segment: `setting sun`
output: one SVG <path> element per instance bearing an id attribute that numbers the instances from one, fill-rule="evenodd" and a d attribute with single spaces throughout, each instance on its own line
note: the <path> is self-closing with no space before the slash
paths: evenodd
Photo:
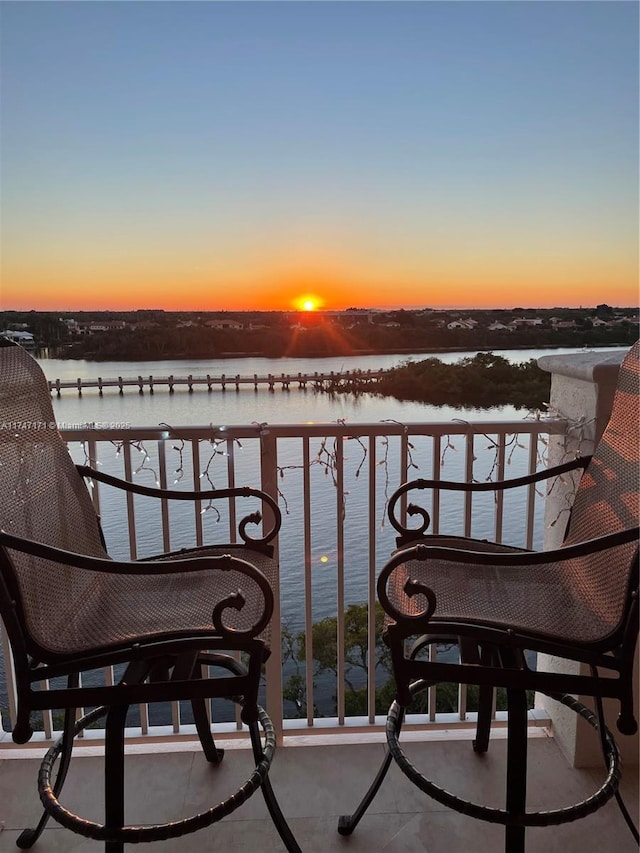
<path id="1" fill-rule="evenodd" d="M 293 304 L 297 310 L 307 312 L 313 312 L 322 307 L 324 301 L 315 295 L 310 294 L 306 294 L 300 296 L 293 300 Z"/>

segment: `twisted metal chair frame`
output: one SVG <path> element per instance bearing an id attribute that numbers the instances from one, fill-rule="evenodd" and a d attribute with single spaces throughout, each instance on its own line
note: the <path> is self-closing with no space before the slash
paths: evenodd
<path id="1" fill-rule="evenodd" d="M 388 751 L 377 775 L 355 812 L 341 817 L 337 829 L 344 836 L 353 832 L 378 790 L 393 759 L 414 784 L 441 803 L 469 816 L 505 825 L 505 851 L 515 853 L 525 850 L 525 827 L 555 825 L 587 816 L 615 796 L 637 841 L 637 833 L 619 796 L 620 758 L 615 740 L 604 724 L 602 700 L 609 697 L 619 701 L 618 731 L 629 736 L 638 730 L 633 707 L 633 663 L 638 634 L 639 401 L 640 341 L 631 348 L 621 366 L 610 420 L 593 454 L 523 478 L 487 483 L 457 483 L 419 479 L 403 484 L 390 499 L 388 516 L 398 535 L 398 549 L 379 574 L 376 592 L 386 614 L 383 640 L 390 649 L 397 696 L 389 711 L 386 730 Z M 434 784 L 409 761 L 398 742 L 406 709 L 420 691 L 441 681 L 480 686 L 474 752 L 483 753 L 488 750 L 494 687 L 506 688 L 508 717 L 507 730 L 506 809 L 497 809 L 466 801 Z M 480 540 L 427 534 L 430 518 L 425 508 L 409 503 L 405 513 L 420 520 L 418 528 L 406 528 L 399 509 L 409 492 L 442 489 L 476 492 L 512 488 L 559 476 L 583 468 L 562 548 L 538 553 Z M 598 731 L 608 771 L 602 787 L 580 804 L 543 812 L 526 812 L 527 720 L 527 689 L 550 695 L 579 715 Z M 546 653 L 578 664 L 575 674 L 532 669 L 524 652 Z M 440 641 L 458 643 L 459 662 L 425 660 L 420 654 L 426 646 Z M 572 696 L 594 697 L 597 716 Z"/>
<path id="2" fill-rule="evenodd" d="M 165 840 L 204 828 L 234 811 L 260 788 L 278 832 L 288 851 L 300 851 L 277 801 L 268 776 L 275 748 L 275 734 L 270 719 L 257 702 L 262 667 L 269 656 L 270 627 L 278 569 L 273 543 L 282 522 L 278 505 L 267 493 L 249 487 L 193 492 L 148 488 L 120 480 L 86 466 L 75 466 L 56 427 L 48 387 L 38 363 L 21 347 L 0 341 L 0 613 L 11 644 L 18 710 L 11 737 L 19 744 L 32 738 L 31 712 L 65 710 L 62 735 L 46 754 L 37 779 L 44 812 L 36 827 L 22 831 L 16 843 L 23 849 L 34 845 L 51 817 L 74 832 L 104 842 L 107 853 L 118 853 L 129 843 Z M 125 824 L 124 751 L 125 725 L 130 705 L 189 700 L 205 760 L 219 765 L 224 752 L 215 745 L 208 716 L 208 700 L 225 698 L 240 704 L 242 721 L 248 726 L 256 768 L 235 793 L 198 815 L 158 825 L 133 826 Z M 166 500 L 251 500 L 263 510 L 249 514 L 238 523 L 239 543 L 205 546 L 132 562 L 111 560 L 84 478 L 91 478 L 136 494 Z M 97 824 L 71 813 L 58 801 L 70 763 L 75 735 L 105 715 L 105 821 Z M 83 675 L 111 666 L 123 671 L 116 683 L 83 681 Z M 263 535 L 250 536 L 248 526 L 262 526 Z M 49 689 L 39 689 L 39 684 L 56 678 Z M 76 721 L 78 709 L 92 708 Z"/>

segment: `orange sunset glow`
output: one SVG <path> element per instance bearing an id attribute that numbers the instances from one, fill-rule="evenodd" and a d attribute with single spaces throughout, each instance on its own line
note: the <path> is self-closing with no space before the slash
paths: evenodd
<path id="1" fill-rule="evenodd" d="M 612 3 L 367 3 L 36 4 L 8 3 L 3 11 L 3 215 L 0 308 L 20 310 L 315 311 L 355 308 L 498 308 L 524 306 L 635 305 L 638 301 L 638 4 Z"/>
<path id="2" fill-rule="evenodd" d="M 473 258 L 451 259 L 432 259 L 433 272 L 422 277 L 399 268 L 396 279 L 391 269 L 384 275 L 381 270 L 314 275 L 310 272 L 287 275 L 277 273 L 258 275 L 256 286 L 246 274 L 230 272 L 226 275 L 205 274 L 186 265 L 157 269 L 152 265 L 134 270 L 124 263 L 120 268 L 97 264 L 95 269 L 72 269 L 71 263 L 61 272 L 50 266 L 46 271 L 16 269 L 4 260 L 1 302 L 3 309 L 25 310 L 35 306 L 41 310 L 134 310 L 140 308 L 162 308 L 166 310 L 239 310 L 288 311 L 342 310 L 351 307 L 396 307 L 421 308 L 476 307 L 480 308 L 507 307 L 521 304 L 551 307 L 558 305 L 595 305 L 603 301 L 620 305 L 635 305 L 638 299 L 637 270 L 632 256 L 599 263 L 588 255 L 583 259 L 559 259 L 545 267 L 543 257 L 531 258 L 526 265 L 473 263 Z"/>

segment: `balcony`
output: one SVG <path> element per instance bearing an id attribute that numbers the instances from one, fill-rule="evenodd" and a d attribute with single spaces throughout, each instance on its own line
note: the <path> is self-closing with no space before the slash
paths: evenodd
<path id="1" fill-rule="evenodd" d="M 383 753 L 383 734 L 353 737 L 344 734 L 334 737 L 292 738 L 277 750 L 270 776 L 284 812 L 305 853 L 329 853 L 348 850 L 366 853 L 471 853 L 495 853 L 503 849 L 503 828 L 451 812 L 418 791 L 392 766 L 384 785 L 354 834 L 347 840 L 336 833 L 338 815 L 354 806 L 376 771 Z M 223 764 L 217 769 L 207 765 L 193 743 L 173 744 L 171 751 L 155 752 L 156 747 L 131 745 L 127 760 L 128 820 L 144 822 L 177 818 L 212 806 L 251 765 L 250 749 L 232 747 L 231 740 Z M 406 753 L 418 764 L 432 769 L 432 778 L 454 791 L 498 807 L 504 804 L 504 741 L 497 734 L 484 758 L 473 754 L 468 735 L 444 731 L 410 743 Z M 141 847 L 159 853 L 192 853 L 196 850 L 223 850 L 229 853 L 284 851 L 283 846 L 267 814 L 261 795 L 257 794 L 230 818 L 191 836 Z M 558 808 L 595 791 L 603 777 L 599 770 L 570 768 L 547 729 L 538 729 L 530 739 L 529 808 Z M 612 800 L 592 816 L 565 826 L 527 829 L 527 853 L 632 853 L 638 849 Z M 19 831 L 39 816 L 36 783 L 38 760 L 24 757 L 29 751 L 23 749 L 0 761 L 0 789 L 2 793 L 0 845 L 1 853 L 13 853 Z M 88 818 L 100 820 L 102 760 L 85 755 L 74 759 L 64 793 L 65 805 Z M 86 840 L 50 822 L 35 850 L 44 853 L 87 853 L 104 849 L 100 843 Z M 620 790 L 637 824 L 638 817 L 638 773 L 625 772 Z M 214 776 L 223 775 L 227 786 L 214 784 Z M 80 748 L 78 754 L 92 750 Z"/>
<path id="2" fill-rule="evenodd" d="M 266 670 L 263 699 L 278 732 L 280 745 L 272 771 L 272 782 L 304 850 L 401 850 L 492 851 L 502 849 L 503 828 L 459 816 L 414 790 L 395 768 L 354 836 L 347 841 L 336 834 L 337 816 L 353 807 L 376 771 L 383 752 L 384 717 L 375 696 L 388 676 L 376 662 L 375 578 L 393 547 L 394 532 L 384 521 L 387 498 L 402 481 L 413 476 L 483 481 L 521 475 L 578 452 L 587 453 L 605 415 L 610 376 L 590 363 L 565 370 L 553 365 L 557 417 L 540 420 L 432 423 L 266 425 L 108 429 L 96 425 L 63 431 L 74 459 L 144 484 L 195 490 L 251 483 L 278 497 L 285 517 L 279 540 L 281 574 L 270 660 Z M 251 759 L 238 717 L 211 712 L 228 754 L 220 769 L 211 768 L 198 756 L 194 727 L 178 703 L 158 716 L 142 706 L 128 734 L 130 810 L 127 821 L 163 821 L 208 807 L 225 793 L 212 785 L 212 772 L 229 779 L 229 790 Z M 430 688 L 426 716 L 409 718 L 402 740 L 411 742 L 409 753 L 430 768 L 430 775 L 449 789 L 489 805 L 501 806 L 504 799 L 504 711 L 495 710 L 494 741 L 487 756 L 478 758 L 470 748 L 475 715 L 463 689 L 444 711 L 440 688 Z M 177 510 L 164 504 L 152 510 L 142 498 L 113 498 L 95 484 L 92 493 L 112 555 L 127 559 L 229 537 L 242 508 L 230 504 L 218 516 L 206 501 Z M 527 547 L 543 547 L 562 529 L 573 486 L 569 481 L 555 484 L 551 499 L 528 486 L 504 502 L 490 494 L 436 499 L 430 507 L 432 531 L 485 537 Z M 583 798 L 598 787 L 601 776 L 591 742 L 584 745 L 539 697 L 530 712 L 530 809 L 557 808 Z M 37 758 L 56 730 L 57 720 L 46 713 L 30 746 L 17 749 L 9 736 L 15 706 L 10 670 L 6 667 L 7 706 L 0 735 L 0 787 L 2 799 L 0 850 L 13 850 L 18 832 L 37 816 Z M 529 850 L 623 851 L 637 849 L 614 803 L 588 818 L 562 827 L 528 830 Z M 259 795 L 223 823 L 192 837 L 154 845 L 163 850 L 223 849 L 231 851 L 283 849 Z M 100 729 L 86 732 L 65 788 L 64 804 L 83 815 L 100 819 L 101 790 L 87 779 L 100 776 Z M 349 665 L 345 610 L 352 604 L 366 605 L 367 635 L 359 669 Z M 335 634 L 335 664 L 319 672 L 314 653 L 314 623 L 327 618 Z M 100 846 L 52 825 L 38 845 L 39 850 L 99 850 Z M 637 754 L 635 766 L 626 767 L 622 789 L 628 808 L 638 803 Z M 297 639 L 304 636 L 304 655 L 294 649 Z M 433 647 L 432 655 L 449 651 Z"/>

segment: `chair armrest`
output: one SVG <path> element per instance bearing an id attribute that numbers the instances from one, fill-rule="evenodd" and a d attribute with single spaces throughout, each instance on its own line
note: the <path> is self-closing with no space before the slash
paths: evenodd
<path id="1" fill-rule="evenodd" d="M 410 560 L 424 561 L 435 559 L 464 564 L 484 565 L 496 567 L 522 567 L 566 562 L 633 542 L 638 542 L 638 529 L 634 527 L 571 545 L 547 551 L 512 551 L 501 552 L 473 551 L 437 546 L 431 546 L 421 543 L 399 551 L 389 560 L 380 573 L 377 583 L 378 599 L 386 613 L 396 621 L 415 626 L 415 633 L 428 633 L 427 623 L 436 610 L 437 602 L 435 592 L 425 585 L 412 579 L 406 566 Z M 402 588 L 408 599 L 420 593 L 427 599 L 426 609 L 414 615 L 400 611 L 389 598 L 387 591 L 392 576 L 400 567 Z"/>
<path id="2" fill-rule="evenodd" d="M 270 583 L 262 572 L 248 561 L 228 554 L 217 556 L 205 556 L 171 560 L 136 562 L 118 561 L 71 552 L 0 531 L 0 548 L 6 552 L 15 551 L 27 554 L 62 565 L 79 569 L 108 574 L 159 575 L 172 575 L 209 570 L 220 571 L 236 571 L 249 577 L 261 590 L 264 600 L 264 609 L 257 622 L 248 629 L 240 630 L 223 625 L 223 611 L 229 608 L 241 611 L 246 601 L 240 591 L 216 602 L 212 611 L 212 624 L 214 629 L 224 637 L 235 638 L 249 638 L 258 636 L 267 626 L 273 613 L 274 597 Z M 12 564 L 11 555 L 7 552 L 7 560 Z M 210 587 L 215 593 L 215 584 Z"/>
<path id="3" fill-rule="evenodd" d="M 94 469 L 88 466 L 77 465 L 76 468 L 80 476 L 101 482 L 127 492 L 155 498 L 187 501 L 206 500 L 213 500 L 238 497 L 254 497 L 268 506 L 272 514 L 273 523 L 271 528 L 260 538 L 251 537 L 246 530 L 248 524 L 258 525 L 263 519 L 262 513 L 254 512 L 244 517 L 238 524 L 238 530 L 242 539 L 247 545 L 263 547 L 273 540 L 280 530 L 282 519 L 281 511 L 276 501 L 264 491 L 247 486 L 235 488 L 181 491 L 143 486 L 124 480 Z"/>
<path id="4" fill-rule="evenodd" d="M 504 480 L 479 483 L 461 482 L 420 478 L 404 483 L 394 492 L 389 501 L 387 512 L 390 523 L 399 534 L 398 545 L 403 545 L 424 535 L 430 523 L 429 513 L 424 508 L 411 503 L 405 508 L 408 516 L 421 516 L 422 522 L 420 526 L 412 529 L 404 526 L 395 515 L 398 502 L 404 495 L 413 490 L 451 490 L 469 492 L 479 492 L 500 491 L 540 482 L 573 470 L 585 469 L 591 460 L 591 456 L 586 456 L 521 477 Z"/>

